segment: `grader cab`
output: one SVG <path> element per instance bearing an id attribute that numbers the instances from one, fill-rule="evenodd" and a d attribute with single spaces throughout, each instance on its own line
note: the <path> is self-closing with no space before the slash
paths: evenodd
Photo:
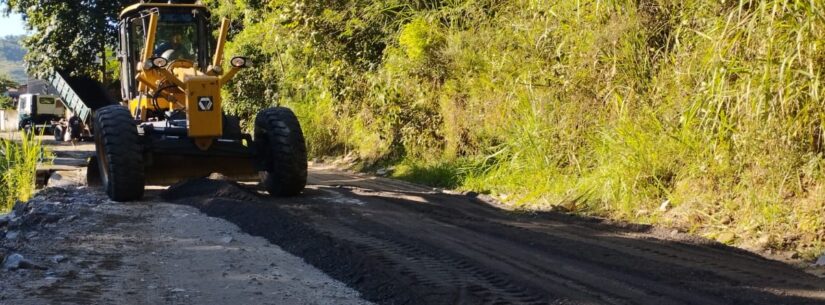
<path id="1" fill-rule="evenodd" d="M 141 199 L 146 183 L 172 183 L 182 179 L 218 173 L 238 179 L 259 179 L 272 196 L 292 196 L 302 191 L 306 183 L 307 169 L 306 149 L 300 125 L 292 110 L 274 106 L 258 113 L 254 122 L 254 136 L 242 132 L 238 118 L 226 115 L 222 110 L 221 87 L 242 69 L 250 69 L 250 60 L 244 57 L 233 57 L 225 66 L 223 51 L 230 23 L 224 18 L 215 38 L 209 26 L 209 14 L 207 7 L 194 1 L 145 1 L 125 8 L 120 15 L 119 48 L 118 56 L 122 63 L 121 80 L 123 104 L 106 106 L 95 110 L 93 121 L 97 155 L 90 164 L 91 180 L 99 180 L 111 200 L 126 201 Z"/>

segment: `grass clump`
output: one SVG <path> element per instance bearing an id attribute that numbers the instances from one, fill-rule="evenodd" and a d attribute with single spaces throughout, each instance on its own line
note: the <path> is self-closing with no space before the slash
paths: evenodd
<path id="1" fill-rule="evenodd" d="M 0 177 L 2 177 L 2 186 L 0 189 L 0 213 L 6 213 L 10 211 L 16 201 L 28 201 L 35 190 L 36 168 L 41 158 L 42 152 L 42 146 L 40 140 L 33 134 L 23 135 L 20 140 L 12 139 L 0 139 Z"/>
<path id="2" fill-rule="evenodd" d="M 419 162 L 407 161 L 394 165 L 392 175 L 393 178 L 412 181 L 436 187 L 452 189 L 460 187 L 464 185 L 468 170 L 473 169 L 466 164 L 459 164 L 455 162 L 442 162 L 427 164 Z"/>
<path id="3" fill-rule="evenodd" d="M 555 1 L 525 0 L 374 1 L 352 0 L 334 2 L 305 0 L 297 1 L 234 1 L 245 8 L 242 19 L 250 20 L 236 36 L 229 53 L 254 55 L 261 68 L 242 72 L 226 97 L 239 102 L 233 111 L 247 116 L 264 106 L 279 103 L 295 108 L 307 131 L 309 147 L 314 156 L 355 152 L 367 163 L 397 164 L 397 177 L 439 185 L 490 192 L 523 209 L 555 209 L 645 223 L 665 224 L 731 244 L 763 250 L 790 250 L 809 258 L 825 250 L 825 198 L 823 77 L 825 65 L 825 5 L 817 1 L 769 0 L 710 1 L 614 0 Z"/>

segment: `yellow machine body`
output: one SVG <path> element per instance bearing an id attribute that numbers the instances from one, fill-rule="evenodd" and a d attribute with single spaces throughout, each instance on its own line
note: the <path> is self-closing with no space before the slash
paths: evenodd
<path id="1" fill-rule="evenodd" d="M 221 102 L 219 78 L 212 76 L 187 76 L 184 82 L 186 86 L 186 94 L 187 124 L 189 137 L 196 138 L 213 138 L 222 136 L 222 121 Z"/>
<path id="2" fill-rule="evenodd" d="M 212 19 L 207 7 L 199 0 L 141 0 L 122 11 L 118 24 L 120 73 L 121 105 L 105 105 L 95 113 L 96 166 L 100 181 L 110 198 L 117 201 L 127 201 L 141 199 L 146 184 L 166 185 L 190 178 L 202 177 L 217 173 L 237 181 L 259 180 L 273 196 L 296 196 L 306 185 L 306 147 L 300 127 L 293 112 L 285 107 L 269 107 L 257 115 L 268 119 L 255 125 L 255 135 L 243 132 L 240 117 L 223 113 L 224 102 L 221 97 L 221 88 L 241 70 L 250 66 L 249 59 L 241 56 L 232 57 L 224 68 L 224 53 L 230 22 L 224 17 L 215 38 L 211 27 Z M 285 127 L 289 134 L 281 134 Z"/>
<path id="3" fill-rule="evenodd" d="M 129 108 L 132 113 L 137 113 L 137 110 L 139 107 L 143 117 L 142 120 L 144 121 L 146 120 L 145 116 L 146 110 L 155 108 L 149 104 L 153 103 L 150 98 L 144 97 L 140 98 L 134 99 L 129 102 Z M 157 101 L 159 108 L 168 110 L 173 109 L 172 103 L 163 97 L 159 97 L 156 101 Z"/>
<path id="4" fill-rule="evenodd" d="M 157 113 L 176 111 L 186 111 L 188 137 L 202 150 L 208 150 L 214 141 L 222 136 L 223 128 L 220 88 L 234 76 L 242 67 L 232 67 L 224 73 L 221 67 L 223 52 L 230 21 L 223 19 L 214 55 L 206 72 L 202 72 L 196 64 L 189 60 L 175 60 L 162 67 L 152 66 L 152 47 L 144 47 L 141 54 L 141 61 L 138 65 L 136 78 L 140 97 L 129 100 L 129 109 L 134 113 L 139 113 L 142 121 L 148 121 L 150 112 Z M 159 14 L 157 10 L 150 15 L 144 46 L 155 46 Z M 151 4 L 155 7 L 203 7 L 199 5 Z M 146 4 L 138 4 L 128 8 L 123 12 L 143 9 Z"/>
<path id="5" fill-rule="evenodd" d="M 132 80 L 120 80 L 129 87 L 128 109 L 140 122 L 147 137 L 151 153 L 146 174 L 146 180 L 161 183 L 172 183 L 183 177 L 190 177 L 219 172 L 234 177 L 257 178 L 258 171 L 250 160 L 251 138 L 226 138 L 220 88 L 247 65 L 232 65 L 223 70 L 223 51 L 227 38 L 230 23 L 228 19 L 223 19 L 216 41 L 211 50 L 207 47 L 205 53 L 197 53 L 197 60 L 186 56 L 179 57 L 159 55 L 158 48 L 179 32 L 181 36 L 193 35 L 192 30 L 196 31 L 199 39 L 209 39 L 210 30 L 197 20 L 177 26 L 169 26 L 169 22 L 181 22 L 181 18 L 198 13 L 207 14 L 207 7 L 198 3 L 162 3 L 158 1 L 148 1 L 128 6 L 121 14 L 123 29 L 120 37 L 129 42 L 122 47 L 128 50 L 124 57 L 134 69 L 126 69 L 131 73 L 121 75 Z M 173 17 L 164 21 L 165 13 Z M 131 39 L 137 35 L 141 39 Z M 168 23 L 161 29 L 163 22 Z"/>

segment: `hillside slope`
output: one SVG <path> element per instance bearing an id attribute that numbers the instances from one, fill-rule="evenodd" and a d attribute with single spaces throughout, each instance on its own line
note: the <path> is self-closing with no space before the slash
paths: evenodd
<path id="1" fill-rule="evenodd" d="M 24 57 L 27 51 L 22 47 L 21 42 L 24 36 L 7 36 L 5 37 L 0 37 L 0 74 L 8 75 L 14 80 L 20 82 L 25 82 L 28 78 L 25 70 L 24 61 Z"/>
<path id="2" fill-rule="evenodd" d="M 258 66 L 242 73 L 226 92 L 233 112 L 249 117 L 263 107 L 280 102 L 298 111 L 313 155 L 355 154 L 368 167 L 395 165 L 393 176 L 439 185 L 488 192 L 520 208 L 565 211 L 668 226 L 756 250 L 790 250 L 810 258 L 825 251 L 825 162 L 822 132 L 825 122 L 822 93 L 825 59 L 825 5 L 817 1 L 654 1 L 554 1 L 522 0 L 382 1 L 350 0 L 331 3 L 316 0 L 228 2 L 208 1 L 219 13 L 237 19 L 229 54 L 252 55 Z"/>

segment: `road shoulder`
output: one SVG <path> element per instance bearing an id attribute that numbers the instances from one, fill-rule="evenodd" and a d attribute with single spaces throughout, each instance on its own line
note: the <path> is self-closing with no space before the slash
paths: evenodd
<path id="1" fill-rule="evenodd" d="M 2 228 L 2 254 L 6 257 L 18 253 L 30 264 L 0 271 L 0 304 L 41 304 L 54 302 L 84 304 L 222 304 L 236 303 L 257 304 L 369 304 L 360 298 L 357 292 L 330 278 L 320 271 L 263 239 L 245 234 L 230 222 L 202 215 L 195 208 L 158 202 L 118 203 L 107 200 L 99 191 L 83 188 L 47 188 L 27 204 L 18 205 L 12 218 Z"/>

